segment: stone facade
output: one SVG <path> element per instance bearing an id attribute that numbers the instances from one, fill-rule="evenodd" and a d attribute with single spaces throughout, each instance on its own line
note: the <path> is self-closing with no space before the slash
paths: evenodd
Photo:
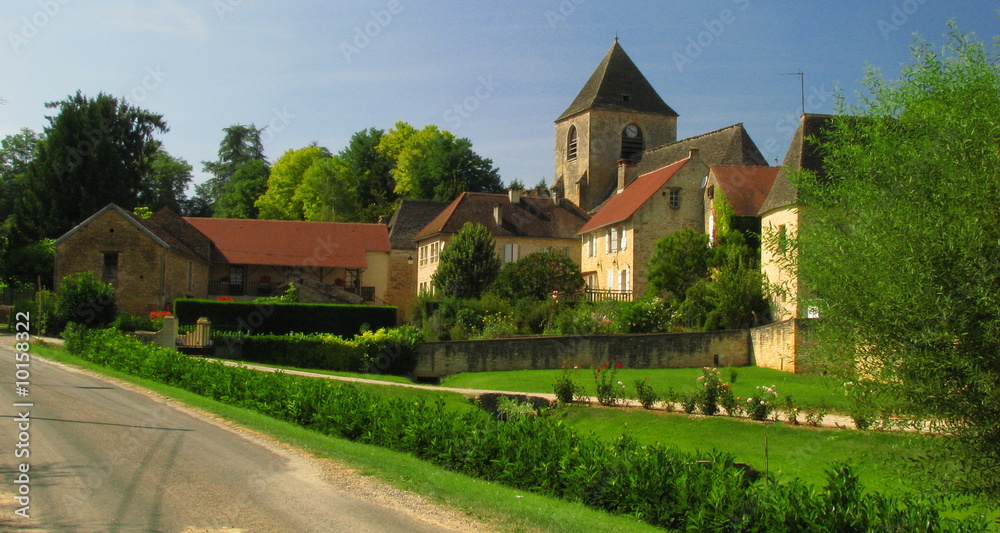
<path id="1" fill-rule="evenodd" d="M 795 206 L 789 205 L 766 213 L 762 218 L 761 268 L 765 278 L 766 288 L 771 302 L 773 319 L 781 321 L 800 317 L 798 282 L 798 277 L 787 256 L 795 252 L 790 243 L 795 242 L 799 220 L 798 210 Z"/>
<path id="2" fill-rule="evenodd" d="M 461 372 L 555 369 L 577 365 L 583 368 L 605 363 L 613 358 L 627 368 L 695 368 L 707 366 L 747 366 L 751 363 L 749 333 L 745 330 L 697 333 L 591 336 L 548 336 L 485 340 L 424 343 L 418 347 L 418 359 L 414 377 L 436 378 Z"/>
<path id="3" fill-rule="evenodd" d="M 657 147 L 676 141 L 677 117 L 624 111 L 616 111 L 601 109 L 592 109 L 556 123 L 555 172 L 557 183 L 561 182 L 567 199 L 587 210 L 594 208 L 600 200 L 606 197 L 616 182 L 618 171 L 618 160 L 622 158 L 622 144 L 623 132 L 628 125 L 635 124 L 640 130 L 644 147 Z M 570 133 L 574 128 L 577 136 L 575 158 L 570 155 Z"/>
<path id="4" fill-rule="evenodd" d="M 388 276 L 387 285 L 383 298 L 388 302 L 397 307 L 397 323 L 404 323 L 414 303 L 416 296 L 418 260 L 417 253 L 411 250 L 392 250 L 388 259 Z"/>
<path id="5" fill-rule="evenodd" d="M 116 301 L 119 309 L 143 315 L 150 311 L 169 309 L 176 297 L 204 298 L 206 294 L 209 267 L 207 263 L 172 250 L 119 209 L 105 209 L 87 223 L 56 243 L 55 282 L 72 273 L 87 271 L 94 272 L 96 278 L 111 283 L 115 288 Z"/>
<path id="6" fill-rule="evenodd" d="M 794 373 L 801 373 L 807 370 L 801 359 L 807 327 L 805 320 L 791 319 L 751 329 L 751 365 Z"/>

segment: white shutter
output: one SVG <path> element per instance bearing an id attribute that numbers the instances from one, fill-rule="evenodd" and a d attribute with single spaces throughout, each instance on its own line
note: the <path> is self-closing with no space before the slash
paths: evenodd
<path id="1" fill-rule="evenodd" d="M 615 280 L 615 272 L 612 270 L 608 270 L 607 275 L 608 273 L 607 280 L 607 289 L 610 290 L 614 290 Z"/>
<path id="2" fill-rule="evenodd" d="M 519 244 L 515 243 L 513 244 L 512 245 L 512 255 L 513 261 L 518 261 L 519 259 Z"/>
<path id="3" fill-rule="evenodd" d="M 508 263 L 512 262 L 512 258 L 511 260 L 513 249 L 512 251 L 512 246 L 509 242 L 504 245 L 504 263 Z"/>
<path id="4" fill-rule="evenodd" d="M 621 236 L 620 240 L 621 244 L 621 249 L 624 250 L 627 248 L 627 231 L 625 226 L 624 225 L 621 229 Z"/>
<path id="5" fill-rule="evenodd" d="M 610 229 L 606 234 L 605 239 L 606 249 L 606 253 L 611 253 L 612 249 L 611 248 L 611 239 L 610 235 L 611 235 Z"/>

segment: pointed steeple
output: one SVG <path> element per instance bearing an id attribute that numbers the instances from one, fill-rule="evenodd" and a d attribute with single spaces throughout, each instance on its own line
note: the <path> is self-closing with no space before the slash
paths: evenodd
<path id="1" fill-rule="evenodd" d="M 621 111 L 629 111 L 678 117 L 676 112 L 667 105 L 632 61 L 618 42 L 617 35 L 615 42 L 573 102 L 558 118 L 557 122 L 590 109 L 605 109 Z"/>

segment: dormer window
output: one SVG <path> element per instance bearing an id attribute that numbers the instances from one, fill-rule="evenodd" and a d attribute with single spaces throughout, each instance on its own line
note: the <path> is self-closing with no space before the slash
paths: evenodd
<path id="1" fill-rule="evenodd" d="M 578 135 L 577 130 L 575 126 L 571 126 L 569 132 L 568 136 L 567 149 L 567 160 L 571 161 L 576 159 L 578 154 Z"/>
<path id="2" fill-rule="evenodd" d="M 622 97 L 623 102 L 628 103 L 630 100 L 630 95 L 626 94 L 623 94 Z"/>

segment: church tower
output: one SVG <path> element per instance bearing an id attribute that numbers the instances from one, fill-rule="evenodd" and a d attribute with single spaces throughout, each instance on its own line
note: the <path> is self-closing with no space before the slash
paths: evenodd
<path id="1" fill-rule="evenodd" d="M 678 114 L 666 104 L 625 52 L 616 38 L 615 42 L 572 103 L 556 120 L 555 185 L 565 197 L 589 212 L 610 196 L 617 186 L 618 166 L 620 160 L 639 161 L 645 149 L 657 147 L 676 141 Z"/>

